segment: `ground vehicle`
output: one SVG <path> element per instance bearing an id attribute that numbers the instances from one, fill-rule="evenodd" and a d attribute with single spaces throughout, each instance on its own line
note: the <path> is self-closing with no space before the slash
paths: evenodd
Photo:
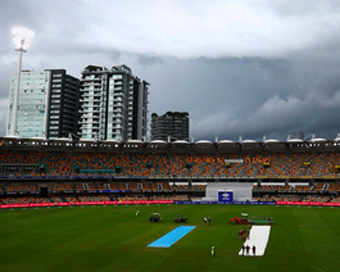
<path id="1" fill-rule="evenodd" d="M 235 217 L 229 220 L 231 222 L 235 222 L 235 224 L 248 224 L 248 223 L 247 219 L 243 218 Z"/>
<path id="2" fill-rule="evenodd" d="M 249 223 L 248 218 L 248 214 L 244 213 L 243 214 L 242 212 L 241 217 L 235 217 L 229 220 L 231 222 L 235 222 L 235 224 L 247 224 Z"/>
<path id="3" fill-rule="evenodd" d="M 189 219 L 185 217 L 184 217 L 180 214 L 178 215 L 177 216 L 174 221 L 174 222 L 179 223 L 184 223 Z"/>
<path id="4" fill-rule="evenodd" d="M 250 224 L 256 224 L 256 225 L 260 224 L 273 225 L 274 223 L 274 218 L 272 217 L 260 216 L 262 217 L 250 217 L 250 220 L 248 220 L 252 223 Z"/>
<path id="5" fill-rule="evenodd" d="M 161 214 L 159 213 L 151 213 L 149 219 L 150 222 L 159 222 L 161 219 Z"/>

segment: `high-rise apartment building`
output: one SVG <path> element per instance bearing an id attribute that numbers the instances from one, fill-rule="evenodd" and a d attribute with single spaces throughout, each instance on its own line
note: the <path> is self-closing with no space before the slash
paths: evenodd
<path id="1" fill-rule="evenodd" d="M 47 132 L 46 134 L 47 138 L 55 138 L 68 137 L 70 133 L 74 135 L 77 135 L 79 128 L 78 124 L 79 118 L 78 119 L 79 105 L 79 98 L 80 80 L 67 74 L 65 70 L 61 69 L 47 70 L 51 72 L 51 76 L 48 101 L 49 101 L 47 124 Z"/>
<path id="2" fill-rule="evenodd" d="M 151 119 L 151 140 L 160 140 L 169 141 L 167 140 L 173 141 L 182 140 L 189 141 L 189 114 L 186 112 L 174 112 L 168 111 L 163 115 L 159 116 L 155 113 L 152 114 Z"/>
<path id="3" fill-rule="evenodd" d="M 149 84 L 145 81 L 143 81 L 133 75 L 131 69 L 125 65 L 112 66 L 110 70 L 102 66 L 89 65 L 83 70 L 81 81 L 82 85 L 80 103 L 80 137 L 84 139 L 96 139 L 100 140 L 115 139 L 121 141 L 126 141 L 132 139 L 144 140 L 147 132 L 148 92 L 148 88 Z"/>
<path id="4" fill-rule="evenodd" d="M 148 89 L 149 83 L 134 76 L 130 81 L 129 101 L 128 108 L 128 139 L 134 139 L 145 140 L 147 133 L 147 123 L 148 121 L 147 117 L 148 113 L 148 93 L 149 95 Z"/>
<path id="5" fill-rule="evenodd" d="M 17 120 L 16 134 L 21 137 L 26 138 L 37 137 L 56 138 L 67 137 L 69 133 L 77 134 L 79 89 L 80 84 L 79 80 L 67 74 L 65 70 L 46 70 L 38 72 L 34 71 L 22 71 L 21 73 L 18 97 Z M 6 134 L 9 135 L 11 130 L 12 124 L 13 108 L 15 88 L 17 79 L 17 73 L 14 73 L 11 80 L 9 102 L 9 106 L 6 130 Z"/>

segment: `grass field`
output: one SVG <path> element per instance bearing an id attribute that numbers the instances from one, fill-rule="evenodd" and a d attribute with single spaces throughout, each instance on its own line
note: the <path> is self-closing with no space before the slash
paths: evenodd
<path id="1" fill-rule="evenodd" d="M 335 208 L 301 207 L 206 205 L 165 205 L 141 206 L 108 206 L 86 207 L 13 210 L 0 210 L 0 271 L 147 271 L 249 271 L 253 272 L 298 271 L 340 271 L 340 210 Z M 239 216 L 243 211 L 251 216 L 273 216 L 276 224 L 272 227 L 266 254 L 262 257 L 241 257 L 237 255 L 243 242 L 238 239 L 238 231 L 244 226 L 229 223 L 230 218 Z M 197 226 L 194 230 L 169 248 L 147 248 L 148 244 L 154 241 L 178 226 L 173 220 L 179 213 L 189 218 L 187 225 Z M 158 223 L 147 222 L 151 212 L 158 212 L 162 214 L 162 221 Z M 203 226 L 202 219 L 205 215 L 212 218 L 212 226 Z M 217 253 L 215 257 L 210 257 L 210 246 L 213 244 L 217 246 Z M 138 208 L 142 214 L 136 218 L 135 213 Z"/>

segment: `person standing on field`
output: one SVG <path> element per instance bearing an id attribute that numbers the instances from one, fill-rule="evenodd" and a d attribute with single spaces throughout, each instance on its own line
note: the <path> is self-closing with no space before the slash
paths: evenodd
<path id="1" fill-rule="evenodd" d="M 211 248 L 211 256 L 215 256 L 216 252 L 216 246 L 212 245 Z"/>
<path id="2" fill-rule="evenodd" d="M 247 244 L 245 248 L 246 250 L 246 254 L 249 255 L 250 246 L 248 245 Z"/>

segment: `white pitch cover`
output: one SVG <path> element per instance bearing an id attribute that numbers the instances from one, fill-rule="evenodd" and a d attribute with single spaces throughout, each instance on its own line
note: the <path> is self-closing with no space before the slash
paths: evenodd
<path id="1" fill-rule="evenodd" d="M 267 225 L 263 226 L 252 226 L 251 231 L 250 229 L 249 239 L 248 239 L 244 242 L 244 246 L 245 246 L 249 245 L 250 247 L 249 254 L 244 253 L 245 258 L 246 257 L 251 257 L 262 256 L 266 253 L 265 252 L 269 238 L 271 227 L 272 226 Z M 252 247 L 255 246 L 256 250 L 255 255 L 253 254 Z M 241 249 L 237 255 L 242 256 L 242 249 Z"/>

